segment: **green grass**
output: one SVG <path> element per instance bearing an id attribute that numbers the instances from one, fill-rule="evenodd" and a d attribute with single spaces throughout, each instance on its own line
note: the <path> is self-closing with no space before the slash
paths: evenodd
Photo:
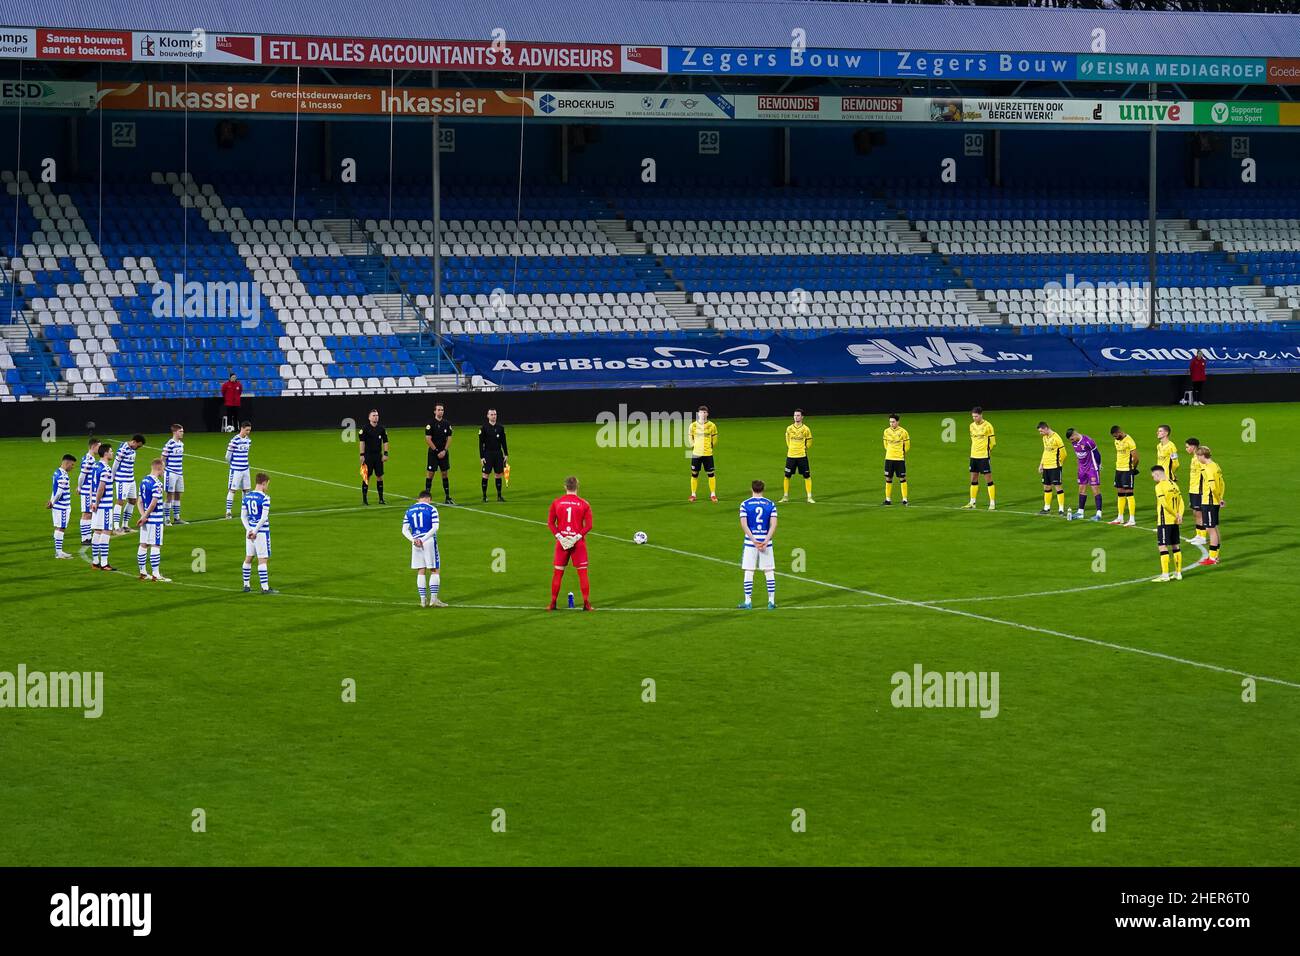
<path id="1" fill-rule="evenodd" d="M 185 515 L 194 525 L 167 530 L 163 567 L 174 585 L 134 580 L 135 535 L 112 541 L 118 576 L 93 573 L 83 561 L 54 562 L 43 498 L 59 456 L 82 440 L 0 442 L 0 452 L 19 484 L 0 555 L 0 669 L 103 671 L 106 709 L 97 721 L 66 710 L 0 710 L 6 781 L 0 789 L 0 865 L 447 864 L 1290 864 L 1300 857 L 1300 643 L 1295 639 L 1296 519 L 1286 485 L 1300 469 L 1300 410 L 1282 405 L 996 412 L 999 513 L 966 512 L 966 415 L 955 413 L 958 441 L 941 442 L 943 415 L 908 415 L 912 508 L 881 509 L 880 417 L 811 417 L 816 503 L 781 506 L 778 611 L 741 612 L 737 505 L 753 476 L 780 492 L 783 420 L 719 420 L 720 504 L 686 502 L 688 475 L 680 449 L 599 449 L 593 424 L 509 428 L 514 471 L 506 505 L 480 505 L 468 422 L 453 443 L 453 491 L 466 507 L 442 510 L 443 611 L 418 608 L 399 504 L 423 486 L 421 432 L 394 429 L 388 507 L 358 508 L 355 450 L 332 432 L 254 432 L 253 467 L 273 471 L 273 597 L 240 594 L 241 529 L 221 520 L 225 474 L 222 435 L 188 435 Z M 1165 586 L 1136 581 L 1159 571 L 1152 533 L 1037 516 L 1038 418 L 1105 438 L 1115 420 L 1133 433 L 1148 464 L 1159 422 L 1212 445 L 1229 481 L 1222 563 Z M 546 613 L 552 542 L 542 523 L 566 473 L 581 475 L 599 532 L 590 542 L 595 613 Z M 968 709 L 894 709 L 890 676 L 919 662 L 928 670 L 998 671 L 1001 713 L 989 720 Z M 1138 523 L 1150 528 L 1153 494 L 1142 479 Z M 1243 703 L 1241 675 L 1261 675 L 1257 703 Z M 207 833 L 191 833 L 191 810 L 206 810 Z M 807 811 L 807 833 L 791 832 L 792 809 Z M 507 811 L 507 832 L 491 831 L 493 808 Z M 1106 833 L 1091 832 L 1093 808 L 1107 812 Z M 357 702 L 341 702 L 343 679 L 356 680 Z M 1242 441 L 1245 417 L 1257 421 L 1258 442 Z M 657 701 L 642 702 L 642 679 L 656 681 Z M 790 572 L 793 548 L 805 550 L 806 570 Z M 193 548 L 206 552 L 206 573 L 192 571 Z M 493 573 L 494 549 L 504 549 L 506 571 Z"/>

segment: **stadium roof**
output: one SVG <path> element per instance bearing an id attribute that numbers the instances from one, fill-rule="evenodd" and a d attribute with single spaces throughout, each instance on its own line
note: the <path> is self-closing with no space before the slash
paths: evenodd
<path id="1" fill-rule="evenodd" d="M 241 0 L 0 0 L 0 25 L 77 28 L 142 29 L 189 32 L 199 26 L 209 32 L 466 40 L 491 37 L 494 29 L 503 28 L 510 40 L 640 44 L 674 46 L 787 47 L 793 28 L 805 29 L 808 47 L 969 51 L 1089 52 L 1093 30 L 1100 25 L 1107 33 L 1105 53 L 1118 54 L 1290 57 L 1300 55 L 1300 16 L 1250 13 L 1193 13 L 821 2 L 806 0 L 551 0 L 544 4 L 505 0 L 442 3 L 432 7 L 426 0 L 393 0 L 376 6 L 343 0 L 316 0 L 310 3 Z"/>

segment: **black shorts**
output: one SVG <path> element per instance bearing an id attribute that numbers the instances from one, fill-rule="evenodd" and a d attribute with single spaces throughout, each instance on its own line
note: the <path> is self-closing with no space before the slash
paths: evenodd
<path id="1" fill-rule="evenodd" d="M 1206 529 L 1219 527 L 1219 514 L 1220 504 L 1207 504 L 1201 506 L 1203 525 Z"/>
<path id="2" fill-rule="evenodd" d="M 990 458 L 976 458 L 972 457 L 970 460 L 970 472 L 974 474 L 991 474 Z"/>
<path id="3" fill-rule="evenodd" d="M 786 478 L 790 477 L 797 471 L 805 478 L 810 478 L 810 465 L 808 456 L 798 457 L 787 457 L 785 463 L 784 474 Z"/>
<path id="4" fill-rule="evenodd" d="M 431 472 L 438 470 L 445 472 L 449 471 L 450 465 L 450 456 L 448 451 L 444 457 L 439 458 L 437 451 L 430 449 L 427 456 L 427 471 Z"/>
<path id="5" fill-rule="evenodd" d="M 1199 509 L 1202 507 L 1201 502 L 1201 494 L 1189 492 L 1188 501 L 1191 508 L 1195 509 Z"/>
<path id="6" fill-rule="evenodd" d="M 1116 470 L 1114 488 L 1121 490 L 1133 491 L 1134 487 L 1135 472 L 1131 470 Z"/>
<path id="7" fill-rule="evenodd" d="M 1176 524 L 1162 524 L 1157 526 L 1157 545 L 1162 546 L 1176 548 L 1180 547 L 1180 527 Z"/>
<path id="8" fill-rule="evenodd" d="M 886 482 L 895 478 L 902 480 L 906 480 L 906 462 L 903 460 L 894 460 L 886 459 L 884 463 L 884 475 Z"/>
<path id="9" fill-rule="evenodd" d="M 384 461 L 382 457 L 372 459 L 368 455 L 364 459 L 364 463 L 372 477 L 377 477 L 382 478 L 384 474 Z"/>
<path id="10" fill-rule="evenodd" d="M 503 473 L 505 465 L 503 457 L 487 457 L 483 459 L 483 467 L 482 474 L 492 473 L 499 474 Z"/>
<path id="11" fill-rule="evenodd" d="M 697 476 L 702 468 L 711 478 L 714 474 L 715 470 L 714 455 L 707 455 L 705 456 L 693 456 L 691 459 L 691 472 L 693 476 Z"/>
<path id="12" fill-rule="evenodd" d="M 1045 485 L 1058 485 L 1062 484 L 1062 467 L 1044 468 L 1042 474 L 1042 483 Z"/>

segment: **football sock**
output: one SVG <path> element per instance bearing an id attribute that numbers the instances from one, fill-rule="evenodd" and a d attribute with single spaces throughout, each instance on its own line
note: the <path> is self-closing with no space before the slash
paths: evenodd
<path id="1" fill-rule="evenodd" d="M 53 533 L 55 549 L 55 555 L 59 554 L 63 552 L 64 531 L 60 530 L 55 530 Z"/>
<path id="2" fill-rule="evenodd" d="M 242 567 L 242 574 L 243 584 L 246 588 L 250 585 L 251 579 L 251 566 L 245 563 Z"/>
<path id="3" fill-rule="evenodd" d="M 502 494 L 502 485 L 503 479 L 499 476 L 495 478 L 495 490 L 499 498 Z"/>
<path id="4" fill-rule="evenodd" d="M 696 495 L 698 487 L 698 477 L 693 476 L 690 483 L 691 487 L 691 494 Z"/>
<path id="5" fill-rule="evenodd" d="M 1181 550 L 1177 550 L 1173 552 L 1174 564 L 1174 568 L 1177 573 L 1181 573 L 1182 565 L 1182 557 Z"/>
<path id="6" fill-rule="evenodd" d="M 120 505 L 114 504 L 112 511 L 111 526 L 114 529 L 120 528 L 121 524 L 122 510 Z"/>
<path id="7" fill-rule="evenodd" d="M 790 486 L 790 478 L 786 476 L 783 480 L 783 496 L 788 497 Z"/>
<path id="8" fill-rule="evenodd" d="M 556 568 L 553 572 L 551 591 L 551 603 L 556 603 L 562 584 L 563 576 L 564 572 L 562 568 Z"/>
<path id="9" fill-rule="evenodd" d="M 771 570 L 765 572 L 766 578 L 766 584 L 769 603 L 774 603 L 776 590 L 776 585 L 775 572 Z"/>
<path id="10" fill-rule="evenodd" d="M 129 502 L 123 507 L 122 516 L 122 524 L 123 528 L 129 528 L 130 522 L 135 510 L 135 506 Z"/>
<path id="11" fill-rule="evenodd" d="M 752 599 L 753 583 L 754 572 L 747 570 L 743 572 L 743 580 L 744 600 L 749 603 Z"/>
<path id="12" fill-rule="evenodd" d="M 438 598 L 440 586 L 440 575 L 437 571 L 429 573 L 429 596 L 431 600 Z"/>
<path id="13" fill-rule="evenodd" d="M 363 502 L 368 501 L 368 493 L 369 487 L 367 482 L 363 481 L 361 483 L 361 491 Z"/>
<path id="14" fill-rule="evenodd" d="M 142 545 L 138 547 L 137 558 L 138 567 L 140 575 L 145 573 L 146 561 L 148 554 L 148 550 L 146 546 Z"/>
<path id="15" fill-rule="evenodd" d="M 1049 510 L 1051 505 L 1052 495 L 1051 491 L 1045 491 L 1043 495 L 1044 499 L 1044 510 Z"/>
<path id="16" fill-rule="evenodd" d="M 577 574 L 579 579 L 580 589 L 584 603 L 589 601 L 590 588 L 587 568 L 577 568 Z"/>
<path id="17" fill-rule="evenodd" d="M 417 587 L 421 603 L 425 602 L 427 596 L 426 581 L 426 576 L 424 572 L 417 573 Z"/>
<path id="18" fill-rule="evenodd" d="M 430 491 L 432 487 L 432 479 L 427 477 L 426 476 L 425 485 L 425 491 Z"/>
<path id="19" fill-rule="evenodd" d="M 905 480 L 901 480 L 901 498 L 906 501 L 908 498 L 908 482 Z M 809 482 L 809 491 L 811 494 L 811 482 Z"/>
<path id="20" fill-rule="evenodd" d="M 1209 550 L 1209 557 L 1212 559 L 1217 560 L 1219 556 L 1220 549 L 1218 545 L 1211 545 L 1208 550 Z"/>
<path id="21" fill-rule="evenodd" d="M 1125 511 L 1125 500 L 1123 497 L 1119 497 L 1117 501 L 1118 514 L 1117 517 L 1121 519 L 1124 517 Z"/>
<path id="22" fill-rule="evenodd" d="M 978 484 L 973 482 L 970 486 L 970 502 L 973 503 L 977 500 L 978 490 Z"/>
<path id="23" fill-rule="evenodd" d="M 1160 553 L 1160 559 L 1162 574 L 1169 574 L 1170 559 L 1170 555 L 1167 553 Z"/>
<path id="24" fill-rule="evenodd" d="M 259 574 L 259 579 L 262 590 L 267 590 L 269 587 L 269 570 L 268 566 L 259 564 L 258 570 Z"/>
<path id="25" fill-rule="evenodd" d="M 482 494 L 485 498 L 487 494 L 488 484 L 488 479 L 485 477 L 481 477 L 481 482 Z"/>
<path id="26" fill-rule="evenodd" d="M 993 483 L 990 482 L 987 486 L 989 501 L 990 505 L 995 505 L 995 491 Z"/>
<path id="27" fill-rule="evenodd" d="M 377 482 L 377 488 L 378 494 L 381 500 L 383 497 L 384 491 L 384 487 L 383 480 L 379 479 Z"/>
<path id="28" fill-rule="evenodd" d="M 892 481 L 886 481 L 884 485 L 884 496 L 885 500 L 891 500 L 892 492 Z"/>
<path id="29" fill-rule="evenodd" d="M 103 542 L 103 536 L 101 532 L 95 531 L 92 536 L 92 565 L 97 566 L 108 563 L 104 559 L 106 556 L 106 547 Z"/>
<path id="30" fill-rule="evenodd" d="M 1095 508 L 1097 513 L 1100 514 L 1103 510 L 1103 502 L 1102 495 L 1098 493 L 1094 496 Z"/>
<path id="31" fill-rule="evenodd" d="M 1078 510 L 1083 511 L 1086 504 L 1087 496 L 1085 492 L 1081 492 L 1078 496 Z"/>
<path id="32" fill-rule="evenodd" d="M 81 538 L 83 541 L 91 535 L 91 522 L 88 520 L 82 520 L 80 524 Z"/>
<path id="33" fill-rule="evenodd" d="M 1128 506 L 1130 519 L 1135 519 L 1135 515 L 1136 497 L 1131 495 L 1128 499 Z"/>
<path id="34" fill-rule="evenodd" d="M 716 477 L 711 474 L 708 478 L 708 482 L 711 496 L 716 496 Z"/>
<path id="35" fill-rule="evenodd" d="M 1059 491 L 1061 492 L 1057 492 L 1058 506 L 1058 510 L 1064 510 L 1066 497 L 1064 491 Z"/>
<path id="36" fill-rule="evenodd" d="M 233 491 L 227 494 L 226 503 L 226 513 L 230 513 L 232 512 L 234 496 Z"/>
<path id="37" fill-rule="evenodd" d="M 155 577 L 160 575 L 160 569 L 161 553 L 160 548 L 151 545 L 150 552 L 150 563 L 152 572 Z"/>
<path id="38" fill-rule="evenodd" d="M 450 497 L 449 477 L 444 473 L 442 477 L 442 484 L 445 497 Z"/>

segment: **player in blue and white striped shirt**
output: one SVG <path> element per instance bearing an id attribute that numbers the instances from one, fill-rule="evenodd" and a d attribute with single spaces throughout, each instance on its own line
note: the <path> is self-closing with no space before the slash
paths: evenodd
<path id="1" fill-rule="evenodd" d="M 440 579 L 440 559 L 437 536 L 440 525 L 439 513 L 432 503 L 431 492 L 425 489 L 419 495 L 416 503 L 408 508 L 403 518 L 402 533 L 412 544 L 412 556 L 411 567 L 417 571 L 417 585 L 421 607 L 443 607 L 448 606 L 439 599 Z M 428 574 L 428 588 L 426 592 L 426 570 Z"/>
<path id="2" fill-rule="evenodd" d="M 237 489 L 241 492 L 241 499 L 247 495 L 251 486 L 249 464 L 252 424 L 247 421 L 242 421 L 237 434 L 230 440 L 225 456 L 230 468 L 225 518 L 231 519 L 234 500 L 234 494 Z"/>
<path id="3" fill-rule="evenodd" d="M 90 497 L 94 489 L 92 479 L 92 471 L 97 460 L 97 454 L 100 442 L 97 438 L 88 438 L 88 449 L 81 459 L 78 483 L 78 490 L 80 497 L 80 536 L 82 545 L 90 545 L 91 541 Z"/>
<path id="4" fill-rule="evenodd" d="M 92 532 L 92 567 L 97 570 L 115 571 L 109 563 L 109 547 L 112 531 L 113 499 L 113 445 L 105 440 L 97 448 L 97 459 L 91 471 L 91 483 L 92 491 L 89 504 Z"/>
<path id="5" fill-rule="evenodd" d="M 51 495 L 45 506 L 53 512 L 55 555 L 56 559 L 66 559 L 74 557 L 63 550 L 64 537 L 71 511 L 71 486 L 70 471 L 76 463 L 74 455 L 66 454 L 62 457 L 60 465 L 53 474 Z"/>
<path id="6" fill-rule="evenodd" d="M 266 492 L 269 485 L 269 476 L 260 472 L 256 477 L 256 489 L 241 495 L 241 521 L 246 533 L 246 555 L 243 565 L 243 592 L 251 592 L 251 564 L 254 557 L 258 558 L 261 594 L 274 594 L 279 592 L 269 587 L 269 569 L 268 564 L 271 551 L 269 524 L 270 500 Z"/>
<path id="7" fill-rule="evenodd" d="M 129 533 L 129 524 L 136 505 L 138 491 L 135 476 L 135 458 L 137 449 L 144 445 L 146 440 L 143 435 L 137 434 L 122 443 L 118 449 L 113 474 L 115 493 L 115 501 L 112 518 L 114 533 L 120 535 Z"/>
<path id="8" fill-rule="evenodd" d="M 739 512 L 740 523 L 744 536 L 742 559 L 742 568 L 744 575 L 744 599 L 738 607 L 750 610 L 752 603 L 753 579 L 755 570 L 761 570 L 765 573 L 768 598 L 768 609 L 775 609 L 775 573 L 774 552 L 772 546 L 777 523 L 777 509 L 775 503 L 762 495 L 766 484 L 760 480 L 754 480 L 751 485 L 753 495 L 741 504 Z"/>
<path id="9" fill-rule="evenodd" d="M 137 553 L 139 580 L 170 583 L 170 579 L 163 576 L 160 570 L 161 551 L 166 514 L 164 474 L 164 463 L 160 457 L 150 463 L 151 472 L 141 483 L 141 514 L 137 523 L 140 529 L 139 547 Z M 146 559 L 150 563 L 151 574 L 146 572 Z"/>
<path id="10" fill-rule="evenodd" d="M 174 423 L 171 427 L 171 438 L 164 444 L 161 455 L 165 470 L 164 483 L 166 496 L 165 513 L 166 522 L 170 524 L 186 524 L 181 518 L 181 498 L 184 491 L 183 461 L 184 455 L 184 426 Z"/>

